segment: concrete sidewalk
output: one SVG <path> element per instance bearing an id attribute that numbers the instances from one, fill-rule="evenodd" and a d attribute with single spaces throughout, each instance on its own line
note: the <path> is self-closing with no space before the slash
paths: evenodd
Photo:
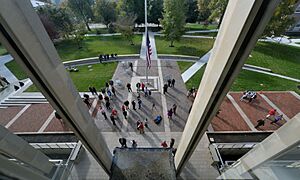
<path id="1" fill-rule="evenodd" d="M 185 83 L 205 64 L 208 62 L 211 52 L 211 49 L 210 51 L 200 58 L 200 60 L 199 60 L 195 63 L 189 68 L 181 75 L 184 82 Z"/>

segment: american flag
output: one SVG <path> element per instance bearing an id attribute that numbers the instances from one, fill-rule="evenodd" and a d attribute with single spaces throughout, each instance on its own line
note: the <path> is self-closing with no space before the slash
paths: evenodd
<path id="1" fill-rule="evenodd" d="M 150 41 L 149 36 L 147 31 L 146 41 L 146 45 L 147 49 L 146 54 L 147 68 L 150 69 L 151 65 L 151 57 L 152 51 L 150 43 Z"/>

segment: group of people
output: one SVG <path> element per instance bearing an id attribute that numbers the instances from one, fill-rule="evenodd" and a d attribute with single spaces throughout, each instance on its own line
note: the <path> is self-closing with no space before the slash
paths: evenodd
<path id="1" fill-rule="evenodd" d="M 195 98 L 197 94 L 197 89 L 194 87 L 192 87 L 192 88 L 188 90 L 187 95 L 188 98 L 193 97 L 191 98 Z"/>
<path id="2" fill-rule="evenodd" d="M 123 138 L 119 138 L 119 143 L 121 144 L 121 148 L 128 148 L 127 145 L 127 139 L 122 137 Z M 131 140 L 131 147 L 133 148 L 137 148 L 137 142 L 135 140 Z"/>
<path id="3" fill-rule="evenodd" d="M 163 89 L 163 94 L 166 94 L 168 92 L 168 88 L 171 87 L 175 87 L 175 79 L 170 79 L 170 78 L 166 81 L 168 82 L 164 84 Z"/>
<path id="4" fill-rule="evenodd" d="M 177 105 L 176 104 L 172 104 L 174 105 L 167 111 L 167 115 L 169 119 L 172 119 L 173 113 L 176 117 L 177 113 L 176 115 Z"/>
<path id="5" fill-rule="evenodd" d="M 275 113 L 278 111 L 275 109 L 270 109 L 268 113 L 265 118 L 257 120 L 257 126 L 256 124 L 255 128 L 258 128 L 265 125 L 265 121 L 268 120 L 272 121 L 271 122 L 270 124 L 272 124 L 276 123 L 281 120 L 283 120 L 283 114 L 279 114 Z"/>
<path id="6" fill-rule="evenodd" d="M 4 87 L 3 88 L 9 85 L 10 83 L 5 77 L 0 75 L 0 87 Z"/>
<path id="7" fill-rule="evenodd" d="M 161 142 L 161 144 L 160 144 L 162 148 L 168 148 L 172 149 L 173 154 L 175 155 L 176 149 L 175 147 L 174 149 L 175 140 L 176 139 L 172 138 L 171 139 L 169 147 L 166 141 Z M 128 148 L 127 143 L 127 139 L 123 137 L 121 137 L 120 139 L 119 137 L 119 142 L 121 146 L 121 148 Z M 134 139 L 132 140 L 131 141 L 131 148 L 137 148 L 137 143 Z"/>
<path id="8" fill-rule="evenodd" d="M 243 94 L 241 98 L 240 97 L 240 101 L 248 100 L 249 103 L 253 101 L 252 100 L 256 99 L 257 95 L 255 91 L 251 91 L 247 90 L 248 91 L 243 92 Z"/>
<path id="9" fill-rule="evenodd" d="M 101 64 L 103 60 L 109 60 L 109 58 L 113 58 L 116 59 L 117 58 L 117 54 L 116 53 L 114 54 L 110 54 L 112 55 L 106 54 L 100 54 L 99 56 L 99 60 Z"/>

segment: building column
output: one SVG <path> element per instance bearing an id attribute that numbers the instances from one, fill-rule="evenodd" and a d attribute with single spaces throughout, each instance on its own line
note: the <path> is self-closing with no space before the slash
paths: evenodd
<path id="1" fill-rule="evenodd" d="M 29 0 L 24 1 L 16 0 L 0 0 L 0 41 L 17 62 L 22 68 L 37 87 L 47 99 L 52 106 L 60 115 L 64 121 L 68 123 L 72 130 L 88 150 L 109 175 L 112 161 L 112 155 L 101 133 L 97 127 L 94 121 L 88 112 L 88 108 L 83 104 L 82 100 L 63 64 L 54 46 Z"/>
<path id="2" fill-rule="evenodd" d="M 280 0 L 272 1 L 250 0 L 229 0 L 223 20 L 220 28 L 209 60 L 202 79 L 190 114 L 181 138 L 175 157 L 175 166 L 177 170 L 177 175 L 179 175 L 182 170 L 194 151 L 200 140 L 206 131 L 211 121 L 229 90 L 234 80 L 237 76 L 242 68 L 243 65 L 264 29 Z"/>

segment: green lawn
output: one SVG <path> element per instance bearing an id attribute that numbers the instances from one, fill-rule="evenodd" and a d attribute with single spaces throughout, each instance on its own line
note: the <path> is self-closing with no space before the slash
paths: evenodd
<path id="1" fill-rule="evenodd" d="M 181 38 L 181 40 L 177 42 L 173 42 L 175 47 L 169 47 L 170 43 L 170 42 L 165 40 L 164 37 L 162 37 L 156 36 L 155 39 L 156 43 L 156 47 L 159 54 L 168 54 L 185 55 L 198 56 L 202 56 L 205 54 L 212 48 L 214 40 L 210 39 L 188 38 Z"/>
<path id="2" fill-rule="evenodd" d="M 187 23 L 185 26 L 186 31 L 199 30 L 205 30 L 216 29 L 217 27 L 217 25 L 210 25 L 206 26 L 196 23 Z"/>
<path id="3" fill-rule="evenodd" d="M 2 55 L 6 55 L 8 53 L 4 47 L 0 44 L 0 57 Z"/>
<path id="4" fill-rule="evenodd" d="M 300 79 L 300 48 L 274 43 L 258 42 L 251 54 L 252 56 L 253 57 L 249 57 L 246 63 L 271 69 L 274 73 L 277 73 L 282 75 L 289 76 L 295 78 Z"/>
<path id="5" fill-rule="evenodd" d="M 136 45 L 132 45 L 121 36 L 99 37 L 86 37 L 83 42 L 83 46 L 80 50 L 73 40 L 65 40 L 56 44 L 56 48 L 62 60 L 63 61 L 74 60 L 78 59 L 98 56 L 100 54 L 109 54 L 113 53 L 122 54 L 138 54 L 140 50 L 141 41 L 141 37 L 142 36 L 138 35 L 134 37 L 134 44 Z"/>
<path id="6" fill-rule="evenodd" d="M 262 90 L 269 91 L 294 91 L 300 95 L 300 91 L 297 87 L 298 83 L 280 78 L 258 73 L 245 70 L 242 70 L 237 78 L 234 82 L 231 88 L 231 91 L 236 91 L 253 90 L 258 91 Z M 206 66 L 203 66 L 190 80 L 186 82 L 186 85 L 188 89 L 194 87 L 198 88 L 200 83 Z M 177 62 L 182 73 L 183 72 L 184 72 L 186 68 L 188 68 L 186 63 L 181 62 Z"/>
<path id="7" fill-rule="evenodd" d="M 89 91 L 88 88 L 90 85 L 96 87 L 98 91 L 101 88 L 105 87 L 105 82 L 109 81 L 112 77 L 114 73 L 117 66 L 117 62 L 113 62 L 111 63 L 107 63 L 91 65 L 93 67 L 88 69 L 88 65 L 84 66 L 78 66 L 79 72 L 70 72 L 70 75 L 72 80 L 76 87 L 79 92 L 85 92 Z M 25 91 L 28 92 L 33 92 L 40 91 L 33 85 L 32 85 Z"/>
<path id="8" fill-rule="evenodd" d="M 25 79 L 28 77 L 18 64 L 17 65 L 16 61 L 12 60 L 14 61 L 11 61 L 5 64 L 5 65 L 17 78 L 18 79 L 20 80 Z"/>

